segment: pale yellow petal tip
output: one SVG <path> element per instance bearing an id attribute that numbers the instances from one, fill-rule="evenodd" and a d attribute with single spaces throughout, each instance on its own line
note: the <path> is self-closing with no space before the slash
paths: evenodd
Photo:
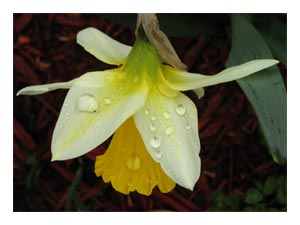
<path id="1" fill-rule="evenodd" d="M 92 27 L 88 27 L 78 32 L 76 38 L 77 43 L 81 45 L 83 36 L 87 34 L 85 33 L 91 33 L 89 32 L 97 31 L 97 29 Z"/>
<path id="2" fill-rule="evenodd" d="M 24 88 L 23 88 L 17 92 L 16 96 L 23 95 L 32 95 L 31 92 L 32 94 L 30 87 L 26 87 Z"/>
<path id="3" fill-rule="evenodd" d="M 51 161 L 51 162 L 55 161 L 59 161 L 58 160 L 57 156 L 53 155 L 52 154 Z"/>
<path id="4" fill-rule="evenodd" d="M 36 85 L 34 86 L 30 86 L 23 88 L 17 92 L 16 96 L 23 95 L 37 95 L 45 93 L 49 91 L 49 89 L 50 88 L 46 87 L 50 85 Z"/>
<path id="5" fill-rule="evenodd" d="M 52 153 L 51 162 L 55 161 L 59 161 L 71 159 L 71 157 L 61 156 L 63 155 L 59 153 L 62 153 L 58 151 L 53 151 L 52 149 Z"/>

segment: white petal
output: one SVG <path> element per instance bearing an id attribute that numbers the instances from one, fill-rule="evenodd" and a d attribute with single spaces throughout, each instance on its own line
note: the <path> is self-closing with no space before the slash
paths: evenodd
<path id="1" fill-rule="evenodd" d="M 164 78 L 164 82 L 166 82 L 168 86 L 177 90 L 185 91 L 186 90 L 191 90 L 199 88 L 217 84 L 231 81 L 242 78 L 278 63 L 278 60 L 264 59 L 259 60 L 253 60 L 238 66 L 230 67 L 226 69 L 215 75 L 210 76 L 193 73 L 189 73 L 185 71 L 180 71 L 176 70 L 171 67 L 167 66 L 165 67 Z"/>
<path id="2" fill-rule="evenodd" d="M 49 84 L 39 85 L 29 86 L 22 89 L 18 91 L 17 96 L 20 95 L 37 95 L 41 94 L 58 89 L 69 89 L 73 85 L 76 80 L 77 79 L 74 79 L 68 82 L 55 83 Z"/>
<path id="3" fill-rule="evenodd" d="M 204 88 L 197 88 L 199 89 L 195 89 L 193 90 L 195 94 L 196 94 L 199 99 L 203 97 L 205 93 Z"/>
<path id="4" fill-rule="evenodd" d="M 150 92 L 145 106 L 138 113 L 134 115 L 135 123 L 143 139 L 145 145 L 150 154 L 155 161 L 160 163 L 162 168 L 167 175 L 177 183 L 184 187 L 192 190 L 200 175 L 200 159 L 199 155 L 200 149 L 200 142 L 198 132 L 197 110 L 193 102 L 187 97 L 180 92 L 176 97 L 170 97 L 160 94 L 158 90 L 155 89 Z"/>
<path id="5" fill-rule="evenodd" d="M 52 140 L 52 160 L 62 160 L 74 158 L 84 154 L 96 147 L 110 137 L 117 128 L 129 117 L 139 110 L 145 104 L 148 89 L 145 83 L 135 83 L 125 77 L 127 76 L 118 69 L 101 72 L 94 72 L 88 73 L 82 76 L 77 80 L 69 91 L 66 97 L 55 128 Z"/>
<path id="6" fill-rule="evenodd" d="M 121 43 L 113 39 L 104 33 L 94 28 L 90 27 L 80 31 L 77 35 L 77 43 L 81 45 L 87 51 L 98 59 L 108 64 L 119 65 L 123 63 L 125 59 L 128 55 L 132 47 Z"/>

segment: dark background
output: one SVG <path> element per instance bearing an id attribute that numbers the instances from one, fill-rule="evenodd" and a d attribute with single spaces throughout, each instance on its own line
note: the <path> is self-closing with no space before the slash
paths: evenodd
<path id="1" fill-rule="evenodd" d="M 68 81 L 89 71 L 104 70 L 112 67 L 96 59 L 76 43 L 76 33 L 89 26 L 95 27 L 122 43 L 133 45 L 135 37 L 133 27 L 135 15 L 81 14 L 14 14 L 14 50 L 14 122 L 14 145 L 13 169 L 14 173 L 14 211 L 216 211 L 286 211 L 286 165 L 278 165 L 272 160 L 264 141 L 254 111 L 236 82 L 217 85 L 206 88 L 205 96 L 199 100 L 193 92 L 185 92 L 197 106 L 199 118 L 199 134 L 201 141 L 201 151 L 202 167 L 201 176 L 193 192 L 178 186 L 168 194 L 162 194 L 156 187 L 148 198 L 135 192 L 127 196 L 117 192 L 110 186 L 95 176 L 93 169 L 96 155 L 104 153 L 109 143 L 110 139 L 94 150 L 83 156 L 72 160 L 52 162 L 50 149 L 52 133 L 67 90 L 59 90 L 36 96 L 16 96 L 17 91 L 26 86 L 40 84 Z M 174 26 L 169 31 L 170 39 L 180 58 L 189 67 L 189 71 L 206 74 L 215 74 L 223 69 L 230 50 L 230 41 L 226 31 L 229 25 L 228 15 L 217 15 L 213 23 L 208 19 L 207 24 L 192 35 L 188 31 L 179 37 Z M 189 15 L 195 23 L 213 15 Z M 123 25 L 127 23 L 126 17 L 131 24 L 131 28 Z M 169 21 L 162 14 L 161 21 Z M 285 80 L 286 71 L 281 68 Z M 172 15 L 174 17 L 183 15 Z"/>

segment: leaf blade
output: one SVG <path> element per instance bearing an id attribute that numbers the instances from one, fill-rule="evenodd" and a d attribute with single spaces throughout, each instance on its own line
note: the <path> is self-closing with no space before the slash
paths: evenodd
<path id="1" fill-rule="evenodd" d="M 286 150 L 287 146 L 286 135 L 287 128 L 286 121 L 287 112 L 286 107 L 287 102 L 286 91 L 279 69 L 274 67 L 261 71 L 250 76 L 237 81 L 255 110 L 257 116 L 271 155 L 276 163 L 284 163 L 286 160 Z M 246 20 L 241 15 L 235 14 L 231 14 L 232 30 L 232 48 L 225 66 L 230 66 L 242 63 L 249 60 L 264 58 L 273 58 L 270 49 L 255 27 Z"/>

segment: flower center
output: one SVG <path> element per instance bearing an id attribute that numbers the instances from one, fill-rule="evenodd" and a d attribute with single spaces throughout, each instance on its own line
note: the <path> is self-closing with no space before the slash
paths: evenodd
<path id="1" fill-rule="evenodd" d="M 135 43 L 124 64 L 121 69 L 127 74 L 128 78 L 136 84 L 143 81 L 147 82 L 149 89 L 156 88 L 163 94 L 169 97 L 173 97 L 177 96 L 179 92 L 168 87 L 163 81 L 164 66 L 159 55 L 153 45 L 149 42 L 147 38 L 141 34 L 142 35 L 138 36 Z"/>
<path id="2" fill-rule="evenodd" d="M 123 70 L 128 74 L 135 83 L 142 80 L 146 79 L 149 84 L 157 83 L 159 79 L 159 73 L 162 71 L 163 65 L 159 56 L 156 50 L 148 40 L 144 36 L 139 35 L 136 40 L 136 41 L 123 66 Z"/>

